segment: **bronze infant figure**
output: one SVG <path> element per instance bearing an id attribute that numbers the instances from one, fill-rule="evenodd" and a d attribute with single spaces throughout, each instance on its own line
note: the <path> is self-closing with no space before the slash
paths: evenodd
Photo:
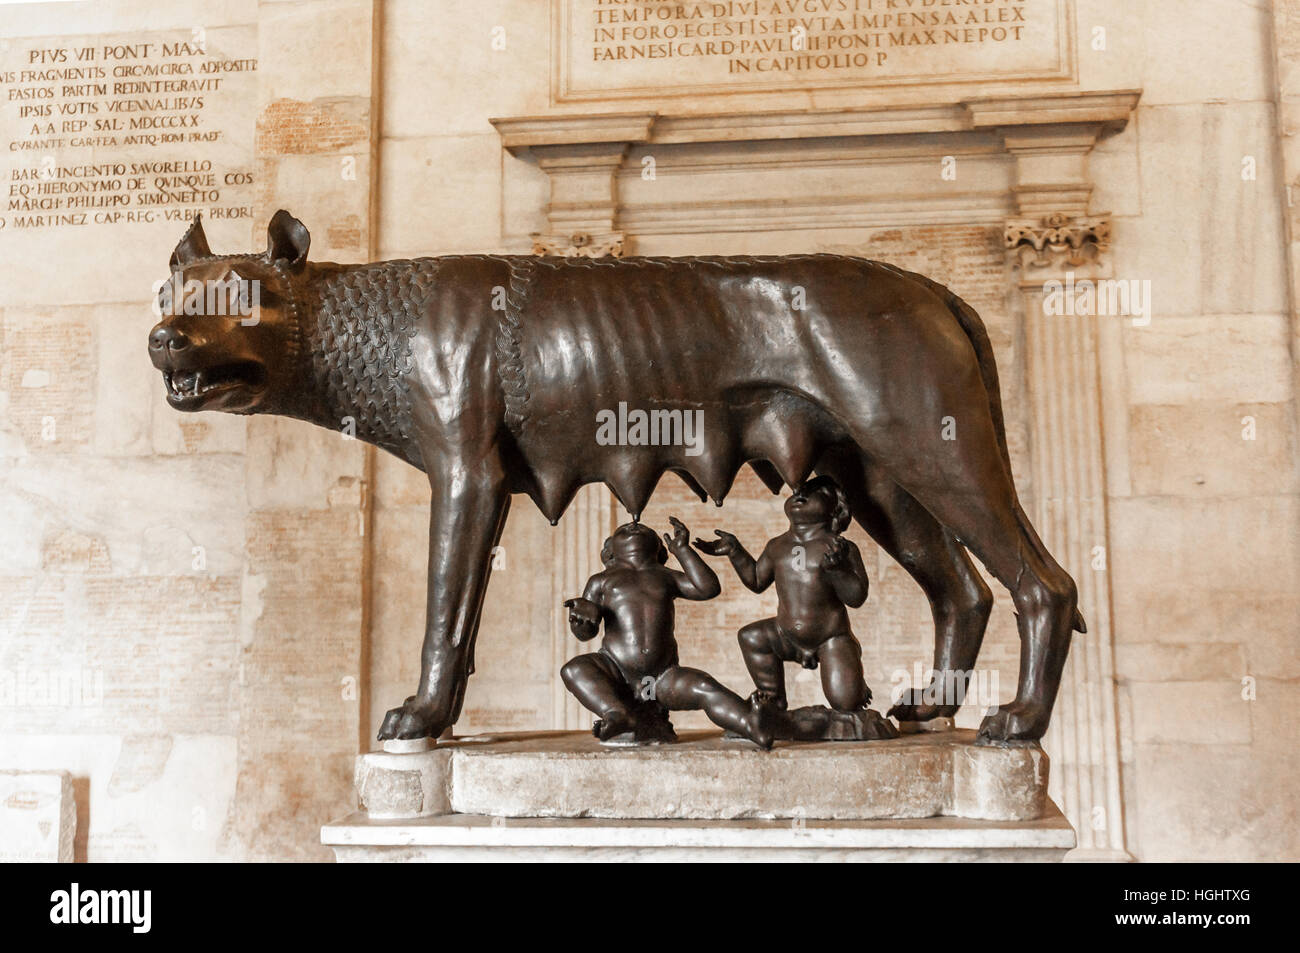
<path id="1" fill-rule="evenodd" d="M 572 633 L 583 642 L 595 638 L 603 620 L 606 634 L 599 650 L 570 660 L 560 671 L 566 687 L 591 711 L 600 716 L 592 730 L 602 742 L 656 743 L 676 740 L 667 712 L 700 709 L 716 724 L 767 749 L 773 745 L 772 715 L 757 697 L 750 704 L 705 672 L 680 665 L 674 631 L 674 600 L 679 597 L 699 601 L 711 599 L 721 591 L 717 576 L 690 547 L 689 530 L 673 517 L 673 535 L 660 539 L 653 529 L 637 522 L 622 525 L 606 540 L 601 557 L 606 569 L 589 578 L 582 597 L 566 600 Z M 684 571 L 671 570 L 665 565 L 670 549 Z"/>
<path id="2" fill-rule="evenodd" d="M 777 616 L 746 625 L 738 634 L 740 649 L 756 687 L 755 708 L 768 705 L 787 711 L 784 663 L 797 662 L 807 669 L 821 668 L 822 690 L 831 707 L 809 706 L 774 719 L 777 737 L 799 740 L 863 740 L 898 736 L 897 728 L 866 707 L 873 697 L 864 679 L 861 645 L 852 633 L 847 609 L 860 607 L 867 598 L 868 580 L 858 547 L 841 535 L 851 520 L 845 493 L 831 477 L 819 476 L 796 487 L 783 506 L 790 523 L 788 531 L 768 541 L 756 560 L 732 534 L 715 529 L 716 541 L 695 540 L 695 546 L 709 555 L 726 555 L 744 585 L 757 594 L 775 583 L 778 600 Z"/>
<path id="3" fill-rule="evenodd" d="M 915 578 L 930 599 L 936 626 L 935 679 L 965 683 L 981 645 L 992 597 L 967 554 L 974 554 L 1011 593 L 1018 616 L 1022 656 L 1016 697 L 983 720 L 978 739 L 992 745 L 1033 741 L 1046 730 L 1074 629 L 1083 632 L 1074 583 L 1043 545 L 1018 501 L 1007 452 L 997 374 L 987 335 L 977 314 L 951 291 L 924 277 L 878 262 L 843 256 L 575 259 L 505 255 L 464 255 L 352 265 L 308 261 L 308 228 L 282 209 L 270 220 L 266 252 L 221 256 L 211 253 L 197 217 L 171 255 L 172 287 L 222 282 L 257 291 L 253 318 L 195 306 L 190 294 L 160 294 L 161 319 L 149 335 L 148 350 L 175 410 L 285 414 L 336 430 L 350 417 L 359 436 L 426 472 L 432 489 L 426 629 L 417 691 L 383 720 L 381 738 L 437 737 L 461 712 L 490 563 L 513 495 L 526 493 L 553 522 L 584 483 L 604 482 L 633 516 L 639 515 L 664 471 L 675 472 L 701 497 L 721 501 L 746 462 L 774 490 L 798 486 L 815 473 L 836 478 L 854 519 Z M 608 446 L 593 439 L 596 415 L 622 402 L 649 411 L 700 411 L 704 424 L 697 445 Z M 893 710 L 901 718 L 921 720 L 954 713 L 958 703 L 928 704 L 919 690 Z"/>

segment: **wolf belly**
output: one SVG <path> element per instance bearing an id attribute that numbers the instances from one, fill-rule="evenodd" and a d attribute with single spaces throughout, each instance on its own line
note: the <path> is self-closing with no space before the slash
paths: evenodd
<path id="1" fill-rule="evenodd" d="M 844 438 L 836 419 L 816 399 L 833 354 L 824 353 L 826 322 L 853 323 L 844 333 L 871 335 L 870 321 L 827 308 L 823 300 L 876 279 L 871 262 L 834 256 L 805 256 L 792 258 L 627 259 L 619 261 L 512 259 L 511 307 L 516 313 L 503 322 L 515 342 L 497 349 L 517 368 L 526 396 L 512 428 L 533 480 L 525 488 L 549 519 L 556 520 L 581 484 L 604 481 L 632 514 L 639 514 L 664 471 L 678 472 L 699 495 L 722 501 L 742 464 L 754 460 L 765 481 L 795 483 L 808 476 L 825 446 Z M 879 280 L 897 280 L 886 272 Z"/>

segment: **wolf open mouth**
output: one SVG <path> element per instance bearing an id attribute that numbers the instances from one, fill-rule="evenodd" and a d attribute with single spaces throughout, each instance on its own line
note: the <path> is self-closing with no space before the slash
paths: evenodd
<path id="1" fill-rule="evenodd" d="M 216 391 L 243 386 L 254 388 L 261 386 L 265 379 L 265 371 L 256 362 L 241 362 L 196 370 L 175 370 L 163 373 L 169 396 L 180 399 L 206 396 Z"/>

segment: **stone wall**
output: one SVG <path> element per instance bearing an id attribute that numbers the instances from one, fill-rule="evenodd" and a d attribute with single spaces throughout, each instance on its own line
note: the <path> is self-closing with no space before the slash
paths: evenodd
<path id="1" fill-rule="evenodd" d="M 1103 374 L 1116 653 L 1129 849 L 1141 860 L 1295 858 L 1300 851 L 1286 779 L 1296 777 L 1297 759 L 1281 736 L 1297 710 L 1298 562 L 1295 397 L 1278 162 L 1269 4 L 1242 5 L 1226 16 L 1220 7 L 1144 3 L 1146 40 L 1139 81 L 1144 91 L 1128 160 L 1121 160 L 1119 139 L 1109 146 L 1107 161 L 1132 163 L 1107 199 L 1115 218 L 1117 271 L 1152 281 L 1155 316 L 1148 327 L 1123 326 L 1107 346 Z"/>
<path id="2" fill-rule="evenodd" d="M 171 228 L 164 224 L 80 225 L 19 229 L 15 207 L 7 201 L 0 232 L 0 382 L 0 506 L 3 510 L 3 630 L 0 647 L 5 693 L 0 709 L 0 762 L 11 768 L 69 770 L 78 802 L 77 858 L 105 859 L 181 859 L 226 856 L 227 823 L 235 808 L 243 621 L 249 595 L 244 584 L 249 503 L 244 470 L 245 422 L 237 419 L 183 419 L 168 410 L 141 344 L 152 324 L 151 283 L 165 277 Z M 95 45 L 120 37 L 190 39 L 195 9 L 166 13 L 105 3 L 88 12 L 10 5 L 0 21 L 0 72 L 24 66 L 28 49 Z M 245 170 L 251 163 L 256 81 L 249 77 L 207 108 L 230 148 L 225 167 Z M 256 5 L 223 4 L 204 18 L 214 53 L 256 56 Z M 7 148 L 16 136 L 29 133 L 6 94 L 3 173 L 8 201 L 15 169 L 39 167 L 46 150 L 20 156 Z M 251 219 L 212 222 L 213 245 L 245 248 L 253 232 Z M 70 149 L 54 154 L 60 164 L 116 155 L 113 150 Z M 136 155 L 151 158 L 162 149 L 141 149 Z M 247 205 L 245 191 L 230 206 Z"/>
<path id="3" fill-rule="evenodd" d="M 78 858 L 321 858 L 314 827 L 348 809 L 350 758 L 415 684 L 423 614 L 427 479 L 394 459 L 297 422 L 172 413 L 144 353 L 151 289 L 183 227 L 179 222 L 17 229 L 7 209 L 0 248 L 0 674 L 0 769 L 69 769 L 79 803 Z M 1122 818 L 1100 818 L 1137 860 L 1297 859 L 1293 798 L 1297 764 L 1287 733 L 1297 713 L 1298 532 L 1293 227 L 1283 213 L 1298 171 L 1292 152 L 1294 5 L 1077 0 L 1073 12 L 1075 90 L 1141 89 L 1133 119 L 1090 153 L 1091 210 L 1111 213 L 1110 273 L 1151 284 L 1151 323 L 1100 317 L 1096 332 Z M 37 38 L 203 33 L 216 50 L 257 60 L 257 71 L 210 109 L 224 167 L 252 173 L 252 187 L 230 192 L 247 216 L 208 223 L 216 252 L 261 249 L 270 212 L 286 206 L 312 229 L 314 259 L 355 260 L 463 252 L 527 252 L 547 228 L 548 172 L 507 152 L 489 118 L 636 110 L 638 102 L 554 104 L 551 5 L 540 0 L 334 0 L 150 4 L 116 0 L 73 12 L 46 5 L 8 7 L 0 28 L 0 73 Z M 838 251 L 886 259 L 947 281 L 983 313 L 998 352 L 1018 484 L 1035 501 L 1022 317 L 1008 303 L 999 214 L 971 222 L 842 222 L 795 229 L 778 216 L 712 232 L 655 225 L 664 191 L 631 178 L 630 250 L 658 254 Z M 578 645 L 556 640 L 556 535 L 526 499 L 517 501 L 505 531 L 460 731 L 542 728 L 583 721 L 556 693 L 555 660 Z M 930 613 L 899 567 L 867 548 L 873 597 L 853 618 L 877 697 L 929 659 Z M 656 526 L 676 512 L 701 534 L 722 525 L 756 545 L 780 526 L 779 504 L 747 473 L 722 511 L 700 504 L 670 475 L 646 517 Z M 719 600 L 683 611 L 683 655 L 745 690 L 733 630 L 771 606 L 730 586 Z M 839 89 L 668 98 L 645 108 L 671 113 L 879 106 L 878 90 Z M 1008 600 L 999 598 L 981 666 L 997 674 L 1003 696 L 1013 691 L 1017 644 Z M 713 200 L 761 196 L 772 178 L 725 163 L 712 172 Z M 884 99 L 895 106 L 1015 90 L 992 80 L 952 90 L 896 85 Z M 844 167 L 866 196 L 894 187 L 883 166 Z M 983 183 L 1005 173 L 979 156 L 960 157 Z M 0 155 L 2 181 L 41 159 Z M 1 103 L 0 126 L 8 132 L 19 118 Z"/>

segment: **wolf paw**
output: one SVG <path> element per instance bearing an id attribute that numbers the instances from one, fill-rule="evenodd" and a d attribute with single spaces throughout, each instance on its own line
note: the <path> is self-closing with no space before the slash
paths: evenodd
<path id="1" fill-rule="evenodd" d="M 378 740 L 413 739 L 428 737 L 438 738 L 449 725 L 448 720 L 439 710 L 432 700 L 418 696 L 410 696 L 400 707 L 389 710 L 385 716 L 378 734 Z"/>
<path id="2" fill-rule="evenodd" d="M 933 690 L 910 688 L 904 692 L 886 714 L 900 721 L 921 722 L 943 717 L 953 717 L 960 706 L 952 704 L 936 704 Z"/>
<path id="3" fill-rule="evenodd" d="M 1000 707 L 988 715 L 982 722 L 976 738 L 976 745 L 997 746 L 1026 745 L 1036 743 L 1046 731 L 1049 716 L 1040 706 L 1013 703 Z"/>

